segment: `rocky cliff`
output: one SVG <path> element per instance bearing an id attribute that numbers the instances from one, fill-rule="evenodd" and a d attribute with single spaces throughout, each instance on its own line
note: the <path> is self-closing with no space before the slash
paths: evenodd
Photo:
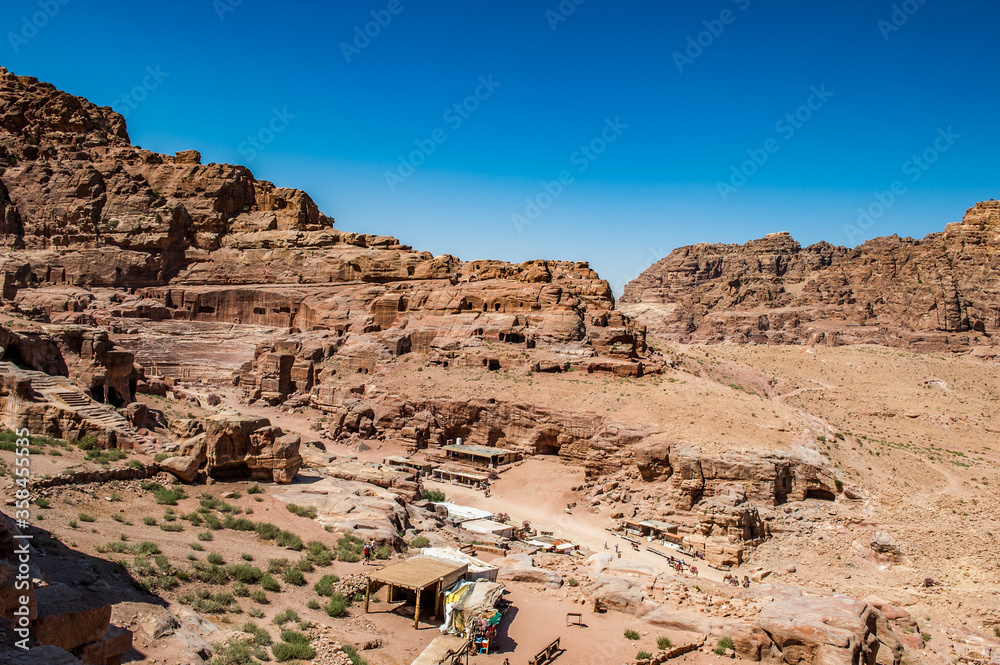
<path id="1" fill-rule="evenodd" d="M 947 225 L 943 231 L 918 240 L 894 236 L 873 239 L 853 249 L 820 243 L 803 248 L 786 233 L 773 234 L 742 245 L 700 244 L 676 249 L 625 287 L 623 311 L 641 315 L 642 322 L 672 338 L 683 341 L 758 343 L 845 343 L 872 342 L 923 350 L 963 350 L 994 345 L 1000 324 L 1000 201 L 986 201 L 968 210 L 962 222 Z"/>
<path id="2" fill-rule="evenodd" d="M 391 237 L 337 231 L 306 193 L 259 180 L 244 166 L 202 163 L 196 150 L 164 155 L 132 146 L 122 116 L 34 79 L 0 71 L 0 242 L 5 249 L 0 262 L 0 296 L 17 310 L 43 322 L 98 324 L 113 329 L 122 319 L 177 320 L 268 326 L 289 332 L 323 330 L 371 336 L 373 346 L 361 353 L 370 368 L 382 356 L 417 350 L 438 353 L 441 363 L 458 358 L 464 346 L 490 339 L 521 348 L 572 346 L 575 352 L 546 366 L 556 367 L 572 358 L 601 357 L 594 369 L 640 375 L 645 333 L 619 314 L 609 315 L 615 304 L 609 286 L 586 263 L 542 260 L 516 264 L 497 261 L 466 261 L 415 250 Z"/>

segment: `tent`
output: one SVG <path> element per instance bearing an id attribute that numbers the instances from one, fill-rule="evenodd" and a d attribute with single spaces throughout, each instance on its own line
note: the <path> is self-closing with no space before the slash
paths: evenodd
<path id="1" fill-rule="evenodd" d="M 477 580 L 473 582 L 461 581 L 446 593 L 445 600 L 445 621 L 440 628 L 442 633 L 472 638 L 479 629 L 495 626 L 499 623 L 501 615 L 495 608 L 504 590 L 504 586 L 498 583 L 484 580 Z"/>

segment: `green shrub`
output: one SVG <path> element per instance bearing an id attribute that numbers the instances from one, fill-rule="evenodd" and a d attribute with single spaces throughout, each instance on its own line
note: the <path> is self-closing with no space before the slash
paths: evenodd
<path id="1" fill-rule="evenodd" d="M 280 590 L 280 584 L 269 573 L 265 573 L 260 580 L 261 587 L 266 591 L 276 592 Z"/>
<path id="2" fill-rule="evenodd" d="M 579 581 L 572 577 L 567 580 L 567 582 L 568 586 L 572 587 L 576 587 L 579 585 Z"/>
<path id="3" fill-rule="evenodd" d="M 35 505 L 42 509 L 46 509 L 50 508 L 51 502 L 45 498 L 39 497 L 34 500 Z"/>
<path id="4" fill-rule="evenodd" d="M 642 650 L 637 653 L 636 658 L 638 660 L 646 660 L 651 659 L 652 655 L 649 651 Z"/>
<path id="5" fill-rule="evenodd" d="M 332 595 L 333 591 L 333 584 L 339 581 L 339 577 L 334 574 L 328 574 L 321 577 L 314 585 L 314 590 L 318 595 L 328 597 Z"/>
<path id="6" fill-rule="evenodd" d="M 713 650 L 715 654 L 720 655 L 724 655 L 727 650 L 733 648 L 734 644 L 732 639 L 728 636 L 723 636 L 718 640 L 717 645 Z"/>
<path id="7" fill-rule="evenodd" d="M 367 661 L 360 657 L 356 648 L 352 645 L 344 644 L 342 647 L 342 651 L 349 657 L 353 665 L 368 665 Z"/>
<path id="8" fill-rule="evenodd" d="M 627 639 L 632 640 L 636 640 L 640 639 L 639 633 L 632 629 L 628 629 L 624 631 L 624 635 Z"/>
<path id="9" fill-rule="evenodd" d="M 419 536 L 410 541 L 409 546 L 415 548 L 420 549 L 424 548 L 429 547 L 430 543 L 429 539 L 424 536 Z"/>
<path id="10" fill-rule="evenodd" d="M 283 662 L 293 660 L 310 660 L 315 657 L 316 653 L 314 649 L 307 642 L 303 643 L 291 643 L 282 641 L 272 646 L 272 653 L 276 661 Z"/>
<path id="11" fill-rule="evenodd" d="M 68 522 L 68 526 L 73 529 L 77 529 L 78 524 L 76 520 L 69 520 Z"/>
<path id="12" fill-rule="evenodd" d="M 306 605 L 308 609 L 315 610 L 319 610 L 321 606 L 320 606 L 319 602 L 315 599 L 310 599 Z"/>
<path id="13" fill-rule="evenodd" d="M 179 500 L 186 497 L 184 490 L 179 487 L 169 488 L 169 489 L 158 483 L 150 481 L 145 481 L 141 486 L 144 490 L 152 492 L 157 503 L 163 505 L 176 505 Z"/>
<path id="14" fill-rule="evenodd" d="M 166 524 L 161 524 L 159 528 L 163 531 L 168 532 L 181 532 L 185 529 L 181 524 L 169 523 L 164 523 Z"/>
<path id="15" fill-rule="evenodd" d="M 929 633 L 922 633 L 921 635 L 923 642 L 925 645 L 929 643 L 931 641 L 932 637 Z"/>
<path id="16" fill-rule="evenodd" d="M 193 542 L 189 544 L 189 546 L 192 550 L 199 551 L 204 551 L 204 547 L 199 543 L 197 542 Z"/>
<path id="17" fill-rule="evenodd" d="M 657 637 L 657 645 L 658 649 L 662 650 L 666 650 L 672 648 L 672 642 L 669 637 L 663 636 Z"/>
<path id="18" fill-rule="evenodd" d="M 289 563 L 287 558 L 270 558 L 268 561 L 268 565 L 267 572 L 273 574 L 279 574 Z"/>
<path id="19" fill-rule="evenodd" d="M 297 569 L 303 572 L 311 572 L 314 570 L 314 566 L 311 560 L 307 557 L 303 557 L 294 564 Z"/>
<path id="20" fill-rule="evenodd" d="M 247 494 L 253 495 L 254 494 L 259 494 L 263 492 L 263 489 L 259 485 L 255 484 L 247 490 Z"/>
<path id="21" fill-rule="evenodd" d="M 197 536 L 198 539 L 202 541 L 209 541 L 213 540 L 213 535 L 211 531 L 205 530 L 207 531 L 200 532 Z"/>
<path id="22" fill-rule="evenodd" d="M 126 462 L 126 466 L 133 469 L 140 470 L 144 468 L 144 465 L 138 460 L 131 459 Z"/>
<path id="23" fill-rule="evenodd" d="M 230 515 L 226 515 L 223 521 L 223 526 L 228 529 L 239 531 L 254 531 L 256 527 L 254 523 L 248 519 L 244 518 L 234 518 Z"/>
<path id="24" fill-rule="evenodd" d="M 248 553 L 243 553 L 242 552 L 241 557 L 244 561 L 253 561 L 254 559 L 253 555 Z"/>
<path id="25" fill-rule="evenodd" d="M 218 517 L 211 513 L 205 513 L 203 517 L 205 524 L 209 529 L 214 530 L 223 530 L 225 527 L 222 521 Z"/>
<path id="26" fill-rule="evenodd" d="M 296 504 L 291 503 L 286 505 L 286 509 L 290 512 L 298 516 L 312 519 L 316 518 L 318 514 L 316 508 L 311 506 L 307 507 L 300 506 Z"/>
<path id="27" fill-rule="evenodd" d="M 136 554 L 150 556 L 160 554 L 161 550 L 156 543 L 149 541 L 143 541 L 132 547 L 132 551 Z"/>
<path id="28" fill-rule="evenodd" d="M 435 503 L 440 503 L 446 501 L 446 496 L 443 491 L 424 489 L 422 492 L 422 498 Z"/>
<path id="29" fill-rule="evenodd" d="M 157 521 L 155 518 L 147 516 L 143 518 L 143 523 L 147 526 L 155 526 L 157 525 Z"/>
<path id="30" fill-rule="evenodd" d="M 375 556 L 377 559 L 384 560 L 388 559 L 390 557 L 392 550 L 386 545 L 381 545 L 376 548 L 375 552 Z"/>
<path id="31" fill-rule="evenodd" d="M 269 632 L 265 629 L 252 622 L 246 622 L 239 628 L 242 632 L 250 634 L 252 638 L 252 643 L 261 646 L 270 646 L 273 641 Z"/>
<path id="32" fill-rule="evenodd" d="M 86 513 L 82 512 L 78 514 L 78 519 L 82 522 L 91 523 L 96 521 L 95 517 Z"/>
<path id="33" fill-rule="evenodd" d="M 247 584 L 255 584 L 259 583 L 264 575 L 264 572 L 258 567 L 246 564 L 231 564 L 226 567 L 226 572 L 229 577 L 235 581 Z"/>
<path id="34" fill-rule="evenodd" d="M 282 531 L 275 540 L 276 545 L 296 551 L 301 551 L 304 546 L 300 537 L 288 531 Z"/>
<path id="35" fill-rule="evenodd" d="M 250 599 L 254 602 L 258 604 L 268 604 L 269 602 L 267 595 L 263 591 L 259 590 L 255 590 L 250 593 Z"/>
<path id="36" fill-rule="evenodd" d="M 250 593 L 249 588 L 244 584 L 240 582 L 235 582 L 232 587 L 234 595 L 238 597 L 249 597 Z"/>
<path id="37" fill-rule="evenodd" d="M 333 593 L 328 602 L 323 608 L 327 615 L 334 618 L 346 616 L 349 602 L 345 596 L 339 592 L 337 593 Z"/>
<path id="38" fill-rule="evenodd" d="M 292 567 L 287 567 L 282 573 L 282 579 L 288 584 L 295 586 L 301 586 L 305 585 L 305 581 L 304 574 L 299 569 Z"/>
<path id="39" fill-rule="evenodd" d="M 274 616 L 273 622 L 279 626 L 291 621 L 298 621 L 299 617 L 295 610 L 287 609 Z"/>
<path id="40" fill-rule="evenodd" d="M 256 525 L 256 530 L 259 537 L 265 540 L 275 540 L 282 531 L 280 528 L 273 524 L 261 522 Z"/>
<path id="41" fill-rule="evenodd" d="M 225 563 L 224 559 L 221 554 L 216 553 L 212 553 L 208 555 L 207 560 L 210 564 L 218 565 L 222 565 Z"/>

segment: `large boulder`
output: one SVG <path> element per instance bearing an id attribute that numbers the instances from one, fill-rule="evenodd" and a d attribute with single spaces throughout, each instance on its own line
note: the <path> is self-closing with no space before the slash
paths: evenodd
<path id="1" fill-rule="evenodd" d="M 563 579 L 557 572 L 535 567 L 532 558 L 527 555 L 511 555 L 492 564 L 499 568 L 498 579 L 502 581 L 513 581 L 540 584 L 552 588 L 560 588 L 563 584 Z"/>
<path id="2" fill-rule="evenodd" d="M 184 482 L 189 483 L 193 482 L 197 477 L 199 470 L 199 459 L 190 456 L 182 455 L 165 459 L 160 464 L 161 469 L 170 473 Z"/>
<path id="3" fill-rule="evenodd" d="M 220 414 L 207 419 L 205 423 L 205 449 L 206 471 L 210 476 L 220 478 L 250 475 L 255 478 L 272 480 L 289 484 L 303 464 L 299 449 L 300 440 L 297 435 L 283 433 L 281 429 L 270 425 L 269 419 L 239 414 Z"/>

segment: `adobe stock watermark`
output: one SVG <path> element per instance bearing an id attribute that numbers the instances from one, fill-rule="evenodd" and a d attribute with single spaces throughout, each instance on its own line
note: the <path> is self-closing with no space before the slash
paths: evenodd
<path id="1" fill-rule="evenodd" d="M 448 131 L 441 127 L 437 127 L 425 138 L 413 141 L 417 148 L 405 155 L 398 155 L 399 163 L 394 171 L 385 171 L 384 176 L 390 191 L 395 192 L 397 186 L 415 173 L 417 168 L 424 164 L 449 137 Z M 477 79 L 478 84 L 472 93 L 459 102 L 448 107 L 442 114 L 442 119 L 452 131 L 457 131 L 481 107 L 482 103 L 489 99 L 503 83 L 494 80 L 492 74 L 485 77 L 481 76 Z"/>
<path id="2" fill-rule="evenodd" d="M 124 117 L 128 118 L 130 111 L 146 100 L 150 92 L 156 89 L 170 74 L 161 70 L 161 65 L 146 66 L 146 74 L 140 83 L 127 92 L 123 93 L 112 102 L 111 106 Z"/>
<path id="3" fill-rule="evenodd" d="M 876 24 L 886 43 L 892 34 L 899 31 L 909 20 L 912 16 L 916 14 L 922 6 L 926 4 L 927 0 L 905 0 L 901 3 L 891 5 L 892 10 L 888 19 L 880 19 Z"/>
<path id="4" fill-rule="evenodd" d="M 905 179 L 900 178 L 891 182 L 887 190 L 873 192 L 873 201 L 867 206 L 857 208 L 858 216 L 855 224 L 844 224 L 843 230 L 850 244 L 855 244 L 862 236 L 862 232 L 875 224 L 908 190 Z M 910 183 L 918 182 L 923 176 L 961 137 L 950 126 L 946 129 L 940 127 L 931 145 L 918 154 L 915 154 L 901 166 L 902 173 Z"/>
<path id="5" fill-rule="evenodd" d="M 355 26 L 353 38 L 350 42 L 342 41 L 339 46 L 348 64 L 367 47 L 381 34 L 383 29 L 389 26 L 395 17 L 405 10 L 402 0 L 389 0 L 385 9 L 371 11 L 372 20 L 360 25 Z"/>
<path id="6" fill-rule="evenodd" d="M 68 4 L 71 0 L 40 0 L 37 4 L 39 10 L 29 15 L 24 15 L 21 20 L 20 29 L 17 33 L 10 31 L 7 36 L 12 49 L 15 54 L 19 53 L 20 49 L 29 43 L 60 11 L 62 7 Z"/>
<path id="7" fill-rule="evenodd" d="M 246 140 L 240 143 L 237 150 L 249 162 L 255 159 L 259 153 L 263 151 L 275 140 L 276 136 L 285 130 L 297 116 L 288 113 L 287 106 L 281 109 L 273 108 L 270 120 L 255 134 L 248 136 Z"/>
<path id="8" fill-rule="evenodd" d="M 524 227 L 531 224 L 563 194 L 575 181 L 574 171 L 570 169 L 562 169 L 554 180 L 542 183 L 540 191 L 535 195 L 525 199 L 526 205 L 522 214 L 515 213 L 511 215 L 511 220 L 518 234 L 522 233 Z M 613 120 L 605 117 L 605 125 L 597 136 L 586 144 L 580 146 L 569 157 L 570 165 L 575 167 L 576 173 L 583 173 L 612 145 L 630 125 L 623 123 L 617 115 Z"/>
<path id="9" fill-rule="evenodd" d="M 31 495 L 29 485 L 31 476 L 30 465 L 30 434 L 28 429 L 15 430 L 16 437 L 14 483 L 18 488 L 15 493 L 15 511 L 14 515 L 18 529 L 22 531 L 29 527 Z M 25 594 L 13 598 L 13 631 L 19 639 L 15 643 L 16 648 L 24 650 L 29 649 L 30 628 L 31 622 L 30 615 L 32 598 Z M 17 534 L 13 536 L 15 542 L 20 541 L 13 551 L 17 558 L 17 562 L 14 586 L 15 591 L 29 592 L 31 586 L 30 563 L 31 552 L 28 541 L 33 537 L 31 535 Z"/>
<path id="10" fill-rule="evenodd" d="M 716 186 L 723 201 L 728 201 L 730 195 L 735 193 L 748 182 L 748 179 L 755 175 L 781 148 L 781 143 L 777 138 L 771 137 L 764 141 L 762 147 L 749 149 L 745 151 L 749 158 L 738 165 L 731 165 L 731 172 L 728 181 L 717 181 Z M 825 84 L 810 87 L 811 93 L 805 102 L 793 111 L 786 114 L 775 123 L 774 129 L 784 141 L 790 140 L 829 100 L 835 94 L 826 88 Z"/>
<path id="11" fill-rule="evenodd" d="M 553 31 L 557 30 L 560 24 L 569 19 L 575 12 L 578 7 L 586 2 L 586 0 L 562 0 L 555 10 L 551 9 L 546 10 L 545 17 Z"/>
<path id="12" fill-rule="evenodd" d="M 702 25 L 706 28 L 693 36 L 688 36 L 686 47 L 683 52 L 676 51 L 671 55 L 679 73 L 683 73 L 686 66 L 694 63 L 725 31 L 727 26 L 732 25 L 739 14 L 729 7 L 721 11 L 718 18 L 704 20 Z M 730 0 L 740 12 L 746 11 L 751 4 L 751 0 Z"/>
<path id="13" fill-rule="evenodd" d="M 238 6 L 242 4 L 243 0 L 213 0 L 212 6 L 215 11 L 220 22 L 225 20 L 226 14 L 233 12 Z"/>

